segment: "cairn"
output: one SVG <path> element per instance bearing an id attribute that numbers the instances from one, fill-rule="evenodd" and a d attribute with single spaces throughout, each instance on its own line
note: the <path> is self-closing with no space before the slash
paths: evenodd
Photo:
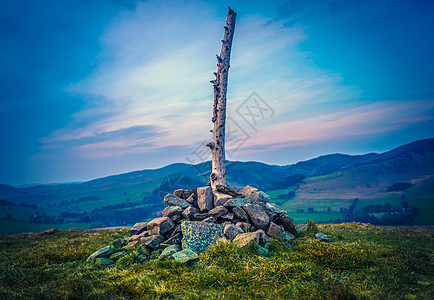
<path id="1" fill-rule="evenodd" d="M 167 206 L 162 212 L 162 217 L 156 218 L 151 221 L 138 223 L 131 228 L 129 238 L 115 240 L 112 245 L 100 249 L 91 255 L 87 260 L 103 264 L 112 264 L 116 260 L 134 250 L 140 255 L 142 261 L 157 259 L 163 260 L 172 258 L 181 262 L 185 262 L 199 258 L 197 254 L 209 249 L 219 241 L 232 242 L 240 248 L 249 247 L 255 247 L 265 255 L 268 251 L 267 246 L 275 239 L 284 242 L 287 247 L 291 247 L 288 241 L 294 238 L 297 233 L 295 225 L 285 211 L 275 204 L 269 202 L 270 198 L 267 194 L 248 185 L 239 191 L 225 186 L 217 186 L 214 191 L 210 185 L 189 190 L 179 189 L 164 197 L 164 201 Z"/>

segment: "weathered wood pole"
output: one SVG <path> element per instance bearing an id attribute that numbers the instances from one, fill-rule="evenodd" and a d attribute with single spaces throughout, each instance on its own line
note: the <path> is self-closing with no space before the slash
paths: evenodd
<path id="1" fill-rule="evenodd" d="M 218 185 L 226 186 L 225 146 L 225 131 L 226 109 L 226 99 L 228 79 L 228 75 L 230 64 L 230 56 L 235 26 L 235 22 L 237 14 L 229 7 L 228 10 L 226 23 L 220 56 L 217 55 L 218 65 L 217 63 L 218 69 L 216 73 L 214 73 L 216 79 L 211 81 L 214 87 L 214 102 L 212 122 L 214 123 L 212 133 L 212 142 L 206 145 L 210 148 L 212 155 L 212 171 L 210 176 L 211 184 L 214 190 Z"/>

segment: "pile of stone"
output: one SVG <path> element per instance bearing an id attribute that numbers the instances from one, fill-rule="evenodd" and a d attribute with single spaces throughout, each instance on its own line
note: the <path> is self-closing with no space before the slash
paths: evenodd
<path id="1" fill-rule="evenodd" d="M 136 223 L 131 229 L 129 238 L 116 240 L 113 244 L 97 251 L 89 257 L 87 261 L 94 261 L 101 264 L 112 264 L 116 260 L 134 250 L 138 253 L 143 261 L 151 259 L 165 259 L 172 258 L 181 262 L 185 262 L 199 258 L 197 254 L 207 250 L 219 241 L 230 241 L 239 247 L 256 247 L 260 252 L 265 254 L 268 252 L 267 247 L 273 240 L 281 240 L 287 247 L 291 247 L 288 241 L 294 238 L 297 233 L 295 225 L 287 214 L 276 205 L 269 202 L 270 198 L 267 194 L 248 185 L 239 191 L 226 187 L 217 187 L 214 191 L 210 185 L 189 190 L 175 190 L 173 194 L 165 195 L 164 202 L 168 205 L 162 212 L 163 217 L 157 218 L 149 222 Z"/>

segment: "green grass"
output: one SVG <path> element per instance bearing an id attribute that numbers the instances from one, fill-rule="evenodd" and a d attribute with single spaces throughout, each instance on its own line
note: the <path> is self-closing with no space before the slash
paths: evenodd
<path id="1" fill-rule="evenodd" d="M 318 181 L 326 179 L 329 179 L 338 177 L 342 176 L 343 172 L 335 172 L 337 173 L 333 173 L 319 176 L 309 177 L 305 178 L 303 181 L 303 182 Z"/>
<path id="2" fill-rule="evenodd" d="M 416 223 L 419 224 L 427 224 L 425 225 L 433 224 L 434 206 L 434 196 L 428 202 L 426 198 L 412 198 L 408 199 L 408 201 L 409 205 L 419 207 L 419 210 L 420 214 L 416 219 Z"/>
<path id="3" fill-rule="evenodd" d="M 344 215 L 336 212 L 337 213 L 329 213 L 331 214 L 323 213 L 306 213 L 308 212 L 301 213 L 293 212 L 289 212 L 290 217 L 298 224 L 301 223 L 307 223 L 308 220 L 312 220 L 316 222 L 328 222 L 331 218 L 332 220 L 339 219 L 343 220 L 342 219 Z"/>
<path id="4" fill-rule="evenodd" d="M 281 205 L 282 209 L 287 210 L 285 211 L 292 212 L 297 210 L 295 209 L 303 209 L 307 211 L 309 207 L 313 207 L 316 211 L 326 211 L 329 207 L 335 212 L 339 212 L 340 208 L 342 207 L 346 208 L 350 207 L 350 206 L 354 199 L 347 199 L 325 198 L 314 199 L 300 198 L 296 197 L 285 202 Z"/>
<path id="5" fill-rule="evenodd" d="M 272 190 L 265 192 L 273 199 L 280 199 L 279 197 L 280 195 L 289 193 L 290 191 L 294 191 L 296 188 L 296 186 L 291 186 L 291 187 L 284 189 Z"/>
<path id="6" fill-rule="evenodd" d="M 318 229 L 335 239 L 332 243 L 319 242 L 308 237 L 291 242 L 293 249 L 289 250 L 278 243 L 273 244 L 269 255 L 261 256 L 253 250 L 241 251 L 231 244 L 220 244 L 200 255 L 200 260 L 191 264 L 180 264 L 173 261 L 125 265 L 119 264 L 107 267 L 85 262 L 86 257 L 97 249 L 107 245 L 115 239 L 127 235 L 125 230 L 96 231 L 80 230 L 67 231 L 50 234 L 24 234 L 0 237 L 0 299 L 38 298 L 43 299 L 129 299 L 133 298 L 152 299 L 321 299 L 434 299 L 433 253 L 434 245 L 432 232 L 383 228 L 370 225 L 352 224 L 320 225 Z M 134 263 L 134 256 L 129 260 Z"/>

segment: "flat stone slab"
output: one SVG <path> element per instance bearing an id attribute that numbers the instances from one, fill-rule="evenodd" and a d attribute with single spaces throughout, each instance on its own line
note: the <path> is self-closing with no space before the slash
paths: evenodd
<path id="1" fill-rule="evenodd" d="M 159 260 L 163 260 L 167 259 L 177 252 L 178 252 L 179 249 L 177 245 L 172 245 L 170 246 L 169 246 L 163 250 L 159 257 Z"/>
<path id="2" fill-rule="evenodd" d="M 178 206 L 168 206 L 163 210 L 162 214 L 164 217 L 168 217 L 170 218 L 176 215 L 181 215 L 184 210 L 182 207 Z"/>
<path id="3" fill-rule="evenodd" d="M 330 237 L 323 233 L 316 233 L 315 236 L 315 238 L 321 241 L 330 242 L 332 242 L 332 239 Z"/>
<path id="4" fill-rule="evenodd" d="M 261 202 L 265 203 L 269 202 L 270 198 L 271 197 L 264 192 L 262 191 L 254 191 L 249 197 L 250 200 L 254 203 Z"/>
<path id="5" fill-rule="evenodd" d="M 101 248 L 96 251 L 88 257 L 87 261 L 90 262 L 96 262 L 94 261 L 98 258 L 105 258 L 109 256 L 114 252 L 112 247 L 111 246 L 108 246 Z"/>
<path id="6" fill-rule="evenodd" d="M 190 221 L 184 221 L 181 225 L 181 229 L 183 237 L 182 240 L 182 248 L 191 250 L 199 253 L 205 251 L 209 249 L 216 243 L 218 239 L 223 237 L 224 226 L 208 222 Z"/>
<path id="7" fill-rule="evenodd" d="M 179 197 L 172 194 L 167 194 L 164 198 L 164 203 L 169 206 L 179 206 L 184 209 L 191 205 L 185 200 Z"/>
<path id="8" fill-rule="evenodd" d="M 171 219 L 167 217 L 161 217 L 153 220 L 148 223 L 148 231 L 149 235 L 163 235 L 170 230 L 175 227 L 175 225 Z"/>
<path id="9" fill-rule="evenodd" d="M 146 230 L 147 228 L 147 222 L 139 222 L 141 223 L 136 223 L 130 230 L 130 235 L 137 235 Z"/>
<path id="10" fill-rule="evenodd" d="M 183 263 L 184 263 L 195 260 L 199 258 L 198 254 L 193 251 L 189 249 L 185 249 L 183 250 L 172 254 L 172 256 L 175 260 L 176 261 Z"/>
<path id="11" fill-rule="evenodd" d="M 248 233 L 244 233 L 237 235 L 235 239 L 233 240 L 234 244 L 240 248 L 253 247 L 257 247 L 259 244 L 259 234 L 256 232 L 252 232 Z"/>
<path id="12" fill-rule="evenodd" d="M 241 207 L 247 204 L 252 202 L 249 198 L 237 197 L 229 200 L 224 203 L 224 206 L 229 207 Z"/>

